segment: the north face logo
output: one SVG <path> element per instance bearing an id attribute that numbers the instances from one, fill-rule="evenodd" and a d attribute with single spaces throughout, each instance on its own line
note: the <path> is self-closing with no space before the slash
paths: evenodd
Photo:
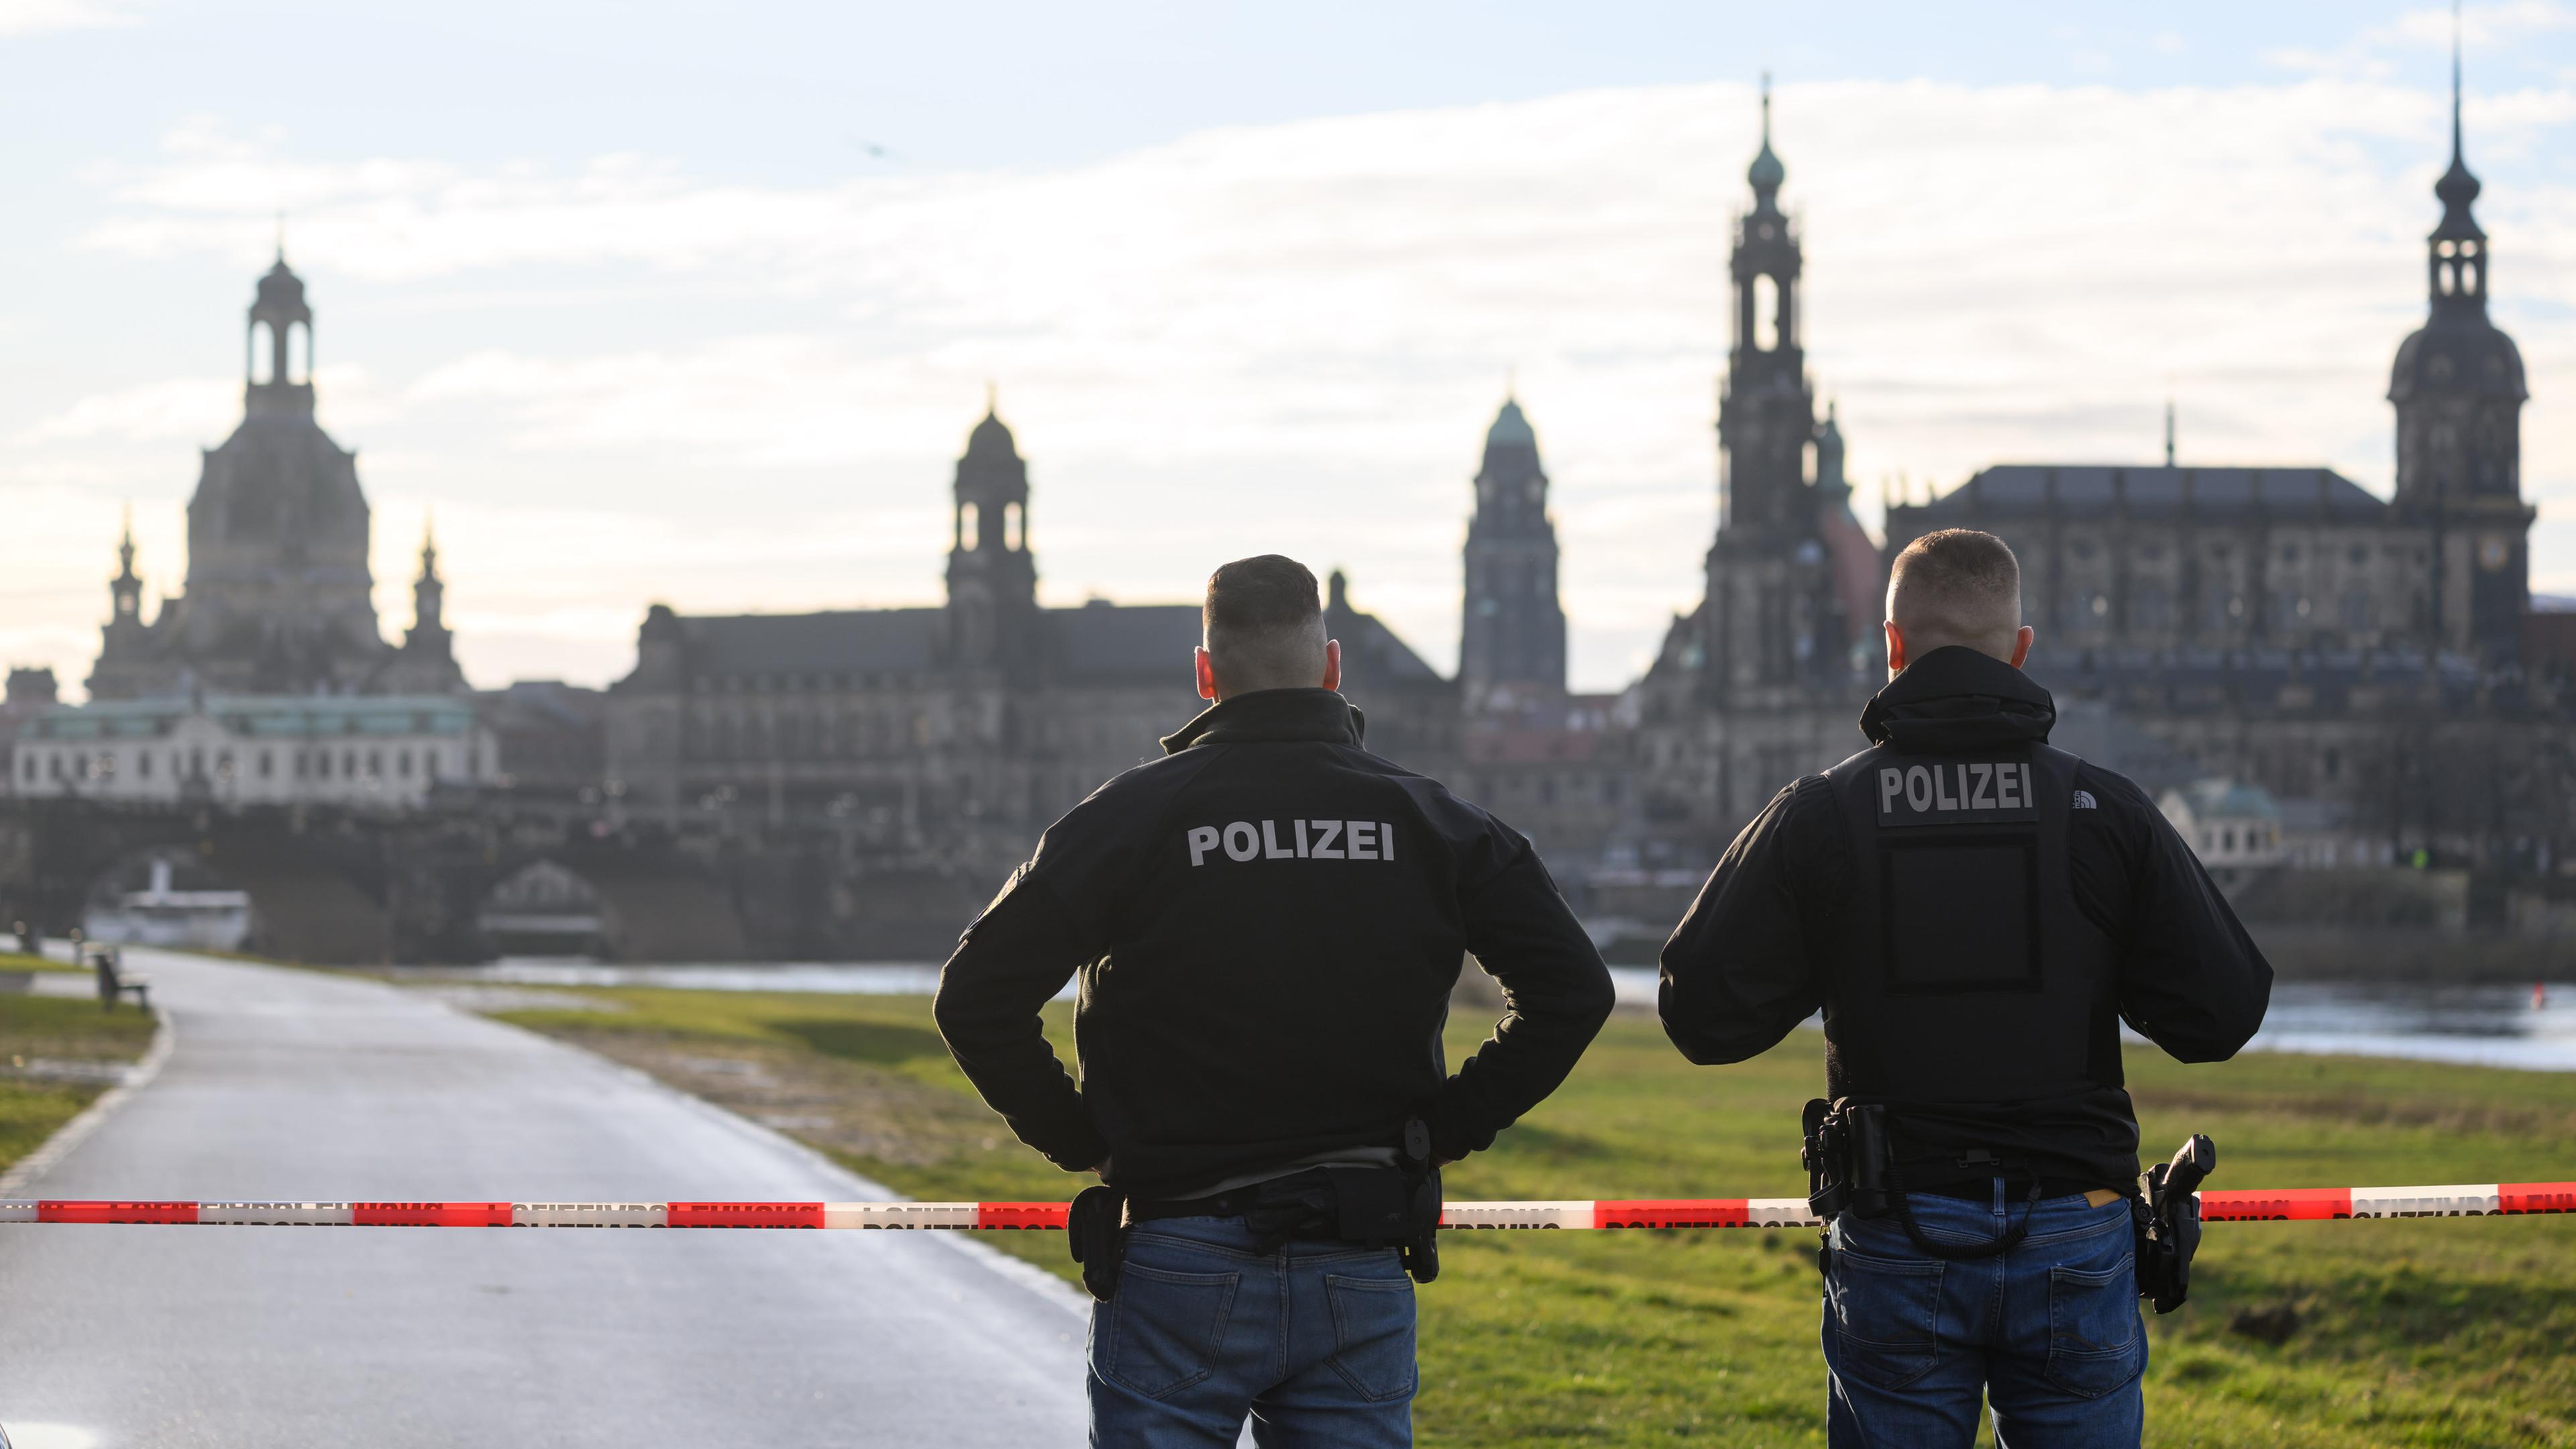
<path id="1" fill-rule="evenodd" d="M 2079 789 L 2073 792 L 2072 808 L 2079 810 L 2090 810 L 2099 808 L 2097 802 L 2092 793 Z"/>

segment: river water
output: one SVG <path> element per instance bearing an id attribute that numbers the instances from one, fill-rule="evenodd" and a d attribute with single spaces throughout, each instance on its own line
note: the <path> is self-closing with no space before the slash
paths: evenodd
<path id="1" fill-rule="evenodd" d="M 2576 1071 L 2576 981 L 2549 985 L 2536 998 L 2531 988 L 2300 982 L 2276 985 L 2267 1021 L 2250 1046 L 2256 1050 L 2367 1055 L 2552 1071 Z M 926 994 L 936 986 L 938 967 L 923 963 L 825 963 L 618 965 L 558 959 L 509 958 L 441 976 L 531 986 L 661 986 L 669 988 L 867 994 Z M 1651 967 L 1612 968 L 1622 1004 L 1653 1006 L 1657 978 Z"/>

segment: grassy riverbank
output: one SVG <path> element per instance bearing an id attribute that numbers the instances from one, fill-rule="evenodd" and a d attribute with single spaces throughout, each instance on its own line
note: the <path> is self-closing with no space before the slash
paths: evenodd
<path id="1" fill-rule="evenodd" d="M 110 1086 L 117 1068 L 140 1057 L 148 1049 L 154 1029 L 154 1019 L 136 1009 L 105 1013 L 94 1000 L 43 997 L 0 993 L 0 1172 L 36 1148 Z M 31 969 L 0 955 L 0 970 Z"/>
<path id="2" fill-rule="evenodd" d="M 2223 1225 L 2211 1229 L 2193 1304 L 2151 1323 L 2150 1443 L 2181 1446 L 2576 1445 L 2576 1218 L 2423 1222 Z M 1416 1417 L 1424 1445 L 1769 1445 L 1822 1443 L 1813 1236 L 1806 1232 L 1451 1235 L 1441 1282 L 1422 1292 L 1424 1385 Z M 588 993 L 603 1009 L 512 1012 L 509 1018 L 588 1046 L 781 1127 L 914 1197 L 1064 1199 L 1079 1183 L 1019 1146 L 973 1098 L 939 1046 L 924 999 L 614 989 Z M 2133 1051 L 2129 1064 L 2151 1147 L 2168 1150 L 2189 1130 L 2209 1131 L 2222 1147 L 2221 1187 L 2576 1179 L 2576 1077 L 2378 1061 L 2263 1055 L 2196 1069 Z M 1650 1021 L 1622 1015 L 1562 1091 L 1496 1146 L 1448 1174 L 1452 1198 L 1792 1195 L 1803 1190 L 1794 1141 L 1797 1109 L 1821 1082 L 1820 1039 L 1806 1032 L 1744 1067 L 1701 1071 L 1679 1060 Z M 1051 1269 L 1066 1270 L 1060 1238 L 1036 1234 L 995 1241 Z M 1482 1028 L 1452 1031 L 1452 1053 L 1470 1049 Z"/>

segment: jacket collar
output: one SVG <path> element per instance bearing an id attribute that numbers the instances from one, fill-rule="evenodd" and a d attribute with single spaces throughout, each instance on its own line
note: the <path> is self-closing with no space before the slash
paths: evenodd
<path id="1" fill-rule="evenodd" d="M 1283 688 L 1236 695 L 1208 707 L 1160 743 L 1168 755 L 1196 745 L 1304 741 L 1359 745 L 1364 734 L 1364 714 L 1335 691 L 1318 688 Z"/>
<path id="2" fill-rule="evenodd" d="M 1861 716 L 1860 729 L 1873 744 L 1887 744 L 1908 753 L 1941 753 L 2046 741 L 2056 716 L 2052 696 L 2015 666 L 1961 645 L 1937 648 L 1906 668 L 1873 698 Z"/>

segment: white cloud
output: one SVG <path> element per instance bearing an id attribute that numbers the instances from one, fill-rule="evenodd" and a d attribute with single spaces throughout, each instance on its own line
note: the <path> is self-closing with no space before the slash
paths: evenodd
<path id="1" fill-rule="evenodd" d="M 68 408 L 19 433 L 15 441 L 25 445 L 77 441 L 108 437 L 131 440 L 213 440 L 228 432 L 241 413 L 243 385 L 235 379 L 176 378 L 81 398 Z"/>
<path id="2" fill-rule="evenodd" d="M 112 210 L 87 236 L 110 254 L 266 261 L 270 208 L 284 196 L 317 308 L 333 309 L 335 279 L 367 278 L 371 315 L 333 314 L 334 355 L 366 359 L 366 375 L 324 374 L 325 420 L 366 427 L 388 631 L 405 617 L 417 502 L 436 497 L 459 627 L 532 660 L 547 637 L 606 672 L 648 597 L 692 608 L 792 608 L 935 596 L 948 469 L 993 377 L 1036 478 L 1035 533 L 1049 597 L 1178 598 L 1210 558 L 1274 547 L 1354 568 L 1355 588 L 1436 659 L 1450 655 L 1466 482 L 1507 367 L 1516 371 L 1555 478 L 1582 683 L 1615 684 L 1672 610 L 1690 606 L 1714 511 L 1713 389 L 1727 343 L 1726 248 L 1756 113 L 1746 88 L 1714 86 L 1590 92 L 1517 103 L 1215 131 L 1077 169 L 779 186 L 702 177 L 653 158 L 605 157 L 569 173 L 402 158 L 325 163 L 205 120 L 179 130 L 158 164 L 98 173 Z M 1808 244 L 1804 338 L 1821 392 L 1838 398 L 1864 507 L 1890 474 L 1952 483 L 1980 464 L 2022 457 L 2152 457 L 2168 384 L 2180 394 L 2186 459 L 2325 463 L 2387 485 L 2386 361 L 2422 312 L 2420 248 L 2444 146 L 2444 97 L 2363 79 L 2156 92 L 1855 82 L 1784 88 L 1776 133 Z M 2525 180 L 2488 192 L 2504 309 L 2576 308 L 2576 187 Z M 2473 117 L 2481 156 L 2547 152 L 2576 107 L 2562 90 L 2486 96 Z M 124 394 L 66 405 L 35 427 L 56 451 L 158 413 Z M 2525 469 L 2535 496 L 2576 496 L 2576 432 L 2532 414 Z M 2576 387 L 2576 349 L 2557 327 L 2520 327 L 2538 396 Z M 620 347 L 582 329 L 609 308 L 668 325 Z M 480 307 L 508 329 L 458 329 L 451 314 Z M 540 288 L 563 306 L 519 309 L 508 298 Z M 398 380 L 378 358 L 427 357 Z"/>
<path id="3" fill-rule="evenodd" d="M 0 0 L 0 38 L 37 35 L 74 30 L 125 27 L 139 23 L 136 18 L 91 0 Z"/>

